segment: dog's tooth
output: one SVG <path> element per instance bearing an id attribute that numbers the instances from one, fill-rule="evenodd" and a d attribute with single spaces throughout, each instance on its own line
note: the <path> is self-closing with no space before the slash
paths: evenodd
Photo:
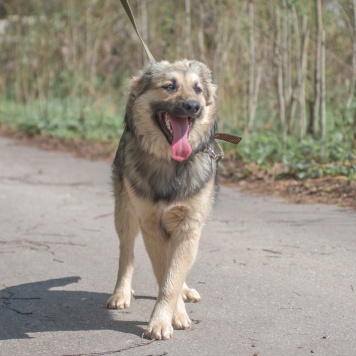
<path id="1" fill-rule="evenodd" d="M 168 129 L 171 130 L 171 127 L 170 122 L 166 117 L 165 122 L 165 123 Z"/>
<path id="2" fill-rule="evenodd" d="M 169 132 L 173 135 L 173 131 L 171 126 L 170 121 L 168 118 L 168 113 L 165 113 L 165 119 L 164 121 L 167 128 Z"/>

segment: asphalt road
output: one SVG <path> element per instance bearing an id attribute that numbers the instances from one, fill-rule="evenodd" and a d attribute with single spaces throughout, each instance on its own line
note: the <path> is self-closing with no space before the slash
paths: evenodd
<path id="1" fill-rule="evenodd" d="M 311 355 L 356 355 L 356 213 L 334 206 L 308 205 L 293 205 L 275 198 L 250 196 L 229 188 L 222 188 L 216 208 L 204 230 L 197 260 L 188 278 L 188 284 L 200 292 L 203 301 L 196 304 L 189 304 L 187 310 L 194 323 L 190 331 L 175 331 L 173 339 L 168 341 L 152 341 L 141 338 L 154 304 L 157 289 L 141 238 L 136 245 L 136 268 L 133 285 L 137 296 L 130 309 L 122 311 L 106 310 L 105 303 L 114 286 L 118 259 L 118 242 L 113 225 L 113 199 L 110 186 L 110 168 L 104 163 L 74 158 L 66 154 L 46 152 L 20 145 L 14 141 L 0 138 L 0 355 L 146 355 Z"/>

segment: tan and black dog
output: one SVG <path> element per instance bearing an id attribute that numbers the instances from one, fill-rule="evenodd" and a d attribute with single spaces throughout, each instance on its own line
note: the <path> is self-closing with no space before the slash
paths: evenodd
<path id="1" fill-rule="evenodd" d="M 118 309 L 130 307 L 132 295 L 131 283 L 134 266 L 134 244 L 136 236 L 141 232 L 159 287 L 159 294 L 145 334 L 149 339 L 170 339 L 173 334 L 173 327 L 177 329 L 188 329 L 191 323 L 186 311 L 184 302 L 196 302 L 200 300 L 200 296 L 196 290 L 188 288 L 185 282 L 186 277 L 196 257 L 200 237 L 204 222 L 211 208 L 215 189 L 216 164 L 205 151 L 214 141 L 216 126 L 215 86 L 212 82 L 211 72 L 206 65 L 198 61 L 182 60 L 172 63 L 165 61 L 152 63 L 131 81 L 125 115 L 125 127 L 112 168 L 115 200 L 115 225 L 120 241 L 119 272 L 114 292 L 107 302 L 107 308 Z"/>

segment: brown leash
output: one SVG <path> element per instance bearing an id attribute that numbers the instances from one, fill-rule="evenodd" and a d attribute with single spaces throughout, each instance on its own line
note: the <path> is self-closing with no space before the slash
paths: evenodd
<path id="1" fill-rule="evenodd" d="M 151 62 L 156 62 L 152 54 L 148 48 L 146 44 L 142 38 L 139 32 L 130 6 L 127 0 L 120 0 L 122 5 L 123 6 L 128 17 L 134 29 L 142 43 L 143 46 L 148 57 Z"/>
<path id="2" fill-rule="evenodd" d="M 242 139 L 242 137 L 239 137 L 231 134 L 223 133 L 216 133 L 215 135 L 215 139 L 223 140 L 224 141 L 237 145 Z"/>
<path id="3" fill-rule="evenodd" d="M 222 149 L 218 143 L 214 140 L 212 143 L 207 146 L 204 150 L 204 152 L 208 154 L 210 158 L 216 162 L 218 162 L 225 157 Z M 222 140 L 236 145 L 242 140 L 242 138 L 234 135 L 223 133 L 216 133 L 215 135 L 215 139 Z"/>

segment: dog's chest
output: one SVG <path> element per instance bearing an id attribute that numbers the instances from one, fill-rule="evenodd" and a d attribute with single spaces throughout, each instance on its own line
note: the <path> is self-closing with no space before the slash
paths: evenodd
<path id="1" fill-rule="evenodd" d="M 188 197 L 193 196 L 203 189 L 206 185 L 215 175 L 215 164 L 212 164 L 211 159 L 203 153 L 198 155 L 193 159 L 183 163 L 169 162 L 162 162 L 157 160 L 143 159 L 139 159 L 128 171 L 128 178 L 132 187 L 136 194 L 144 198 L 148 198 L 156 202 L 160 200 L 170 202 L 174 200 L 180 200 Z"/>

